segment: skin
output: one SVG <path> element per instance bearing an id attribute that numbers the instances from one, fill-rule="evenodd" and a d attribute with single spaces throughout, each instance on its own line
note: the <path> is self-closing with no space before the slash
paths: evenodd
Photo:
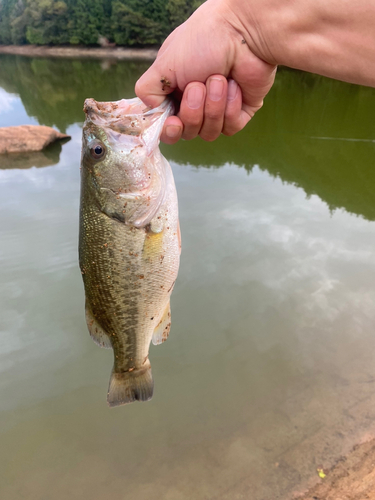
<path id="1" fill-rule="evenodd" d="M 188 20 L 170 35 L 162 46 L 154 63 L 138 81 L 135 90 L 144 103 L 152 107 L 159 106 L 167 94 L 171 93 L 180 106 L 177 114 L 166 119 L 161 138 L 164 143 L 173 144 L 181 138 L 192 139 L 198 135 L 204 140 L 213 141 L 221 134 L 232 135 L 241 130 L 262 106 L 263 101 L 273 84 L 277 67 L 280 64 L 353 83 L 375 86 L 375 0 L 301 0 L 297 1 L 283 0 L 207 0 Z M 170 85 L 164 86 L 160 79 L 166 79 Z"/>

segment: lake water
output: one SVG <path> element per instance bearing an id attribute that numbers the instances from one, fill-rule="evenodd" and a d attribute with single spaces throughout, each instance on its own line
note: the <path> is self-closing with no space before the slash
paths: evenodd
<path id="1" fill-rule="evenodd" d="M 242 133 L 210 143 L 199 140 L 161 148 L 173 167 L 178 192 L 182 238 L 182 258 L 179 276 L 172 298 L 172 328 L 168 342 L 149 351 L 156 386 L 153 401 L 108 409 L 105 396 L 112 364 L 112 353 L 98 348 L 89 337 L 84 319 L 84 293 L 77 261 L 80 149 L 84 99 L 113 100 L 132 97 L 135 80 L 148 67 L 146 63 L 72 60 L 50 60 L 0 56 L 0 126 L 38 123 L 53 126 L 73 136 L 70 142 L 20 162 L 0 157 L 0 498 L 7 500 L 150 500 L 267 500 L 288 499 L 319 479 L 315 469 L 329 466 L 358 441 L 375 434 L 375 119 L 375 90 L 282 69 L 264 107 Z"/>

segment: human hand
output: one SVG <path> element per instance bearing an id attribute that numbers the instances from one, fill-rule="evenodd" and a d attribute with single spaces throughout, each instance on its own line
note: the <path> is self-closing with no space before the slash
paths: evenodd
<path id="1" fill-rule="evenodd" d="M 254 53 L 252 39 L 247 29 L 243 28 L 240 9 L 235 12 L 230 5 L 230 0 L 208 0 L 183 24 L 176 29 L 163 44 L 154 63 L 136 83 L 136 94 L 147 106 L 154 107 L 160 105 L 167 95 L 171 93 L 180 106 L 176 116 L 171 116 L 166 120 L 161 137 L 162 141 L 169 144 L 177 142 L 180 138 L 191 139 L 199 135 L 204 140 L 213 141 L 221 134 L 232 135 L 241 130 L 261 107 L 264 98 L 272 86 L 276 71 L 276 65 L 268 63 Z"/>

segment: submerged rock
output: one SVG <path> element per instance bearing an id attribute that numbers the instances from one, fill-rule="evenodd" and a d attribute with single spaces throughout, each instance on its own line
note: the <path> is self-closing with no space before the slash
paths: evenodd
<path id="1" fill-rule="evenodd" d="M 70 136 L 59 132 L 50 127 L 35 125 L 24 125 L 20 126 L 4 127 L 0 128 L 0 154 L 16 153 L 38 151 L 42 150 L 51 143 L 57 140 L 70 139 Z"/>
<path id="2" fill-rule="evenodd" d="M 0 155 L 0 170 L 15 169 L 26 169 L 34 167 L 40 168 L 41 167 L 46 167 L 56 165 L 60 159 L 60 154 L 62 150 L 62 146 L 60 142 L 55 142 L 42 151 L 30 152 L 12 153 Z"/>

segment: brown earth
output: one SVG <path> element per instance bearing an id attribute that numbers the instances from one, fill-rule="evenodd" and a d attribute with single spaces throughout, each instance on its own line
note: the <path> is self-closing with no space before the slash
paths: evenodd
<path id="1" fill-rule="evenodd" d="M 0 154 L 19 153 L 40 151 L 42 150 L 51 143 L 57 140 L 67 139 L 71 137 L 59 132 L 50 127 L 35 125 L 24 125 L 20 126 L 4 127 L 0 128 Z"/>
<path id="2" fill-rule="evenodd" d="M 325 476 L 319 480 L 319 483 L 302 496 L 298 496 L 298 500 L 375 500 L 375 439 L 356 446 L 353 449 L 347 456 L 340 458 L 334 466 L 328 470 L 323 470 Z"/>
<path id="3" fill-rule="evenodd" d="M 19 46 L 9 45 L 11 46 L 0 45 L 0 53 L 19 55 L 34 57 L 47 57 L 88 58 L 111 59 L 128 59 L 155 60 L 157 53 L 157 49 L 150 49 L 115 47 L 73 47 L 45 46 L 27 45 Z"/>

